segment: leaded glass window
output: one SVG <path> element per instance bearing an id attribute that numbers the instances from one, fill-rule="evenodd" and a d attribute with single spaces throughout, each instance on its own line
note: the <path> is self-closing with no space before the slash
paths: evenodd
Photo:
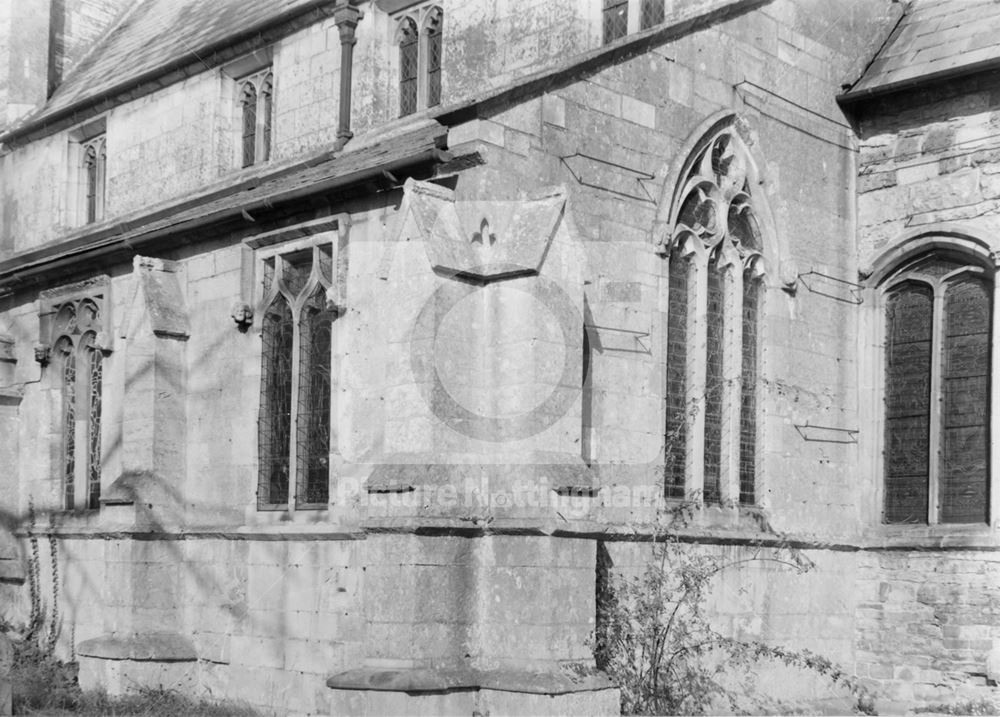
<path id="1" fill-rule="evenodd" d="M 680 248 L 675 248 L 669 257 L 669 275 L 666 399 L 665 466 L 665 495 L 670 498 L 684 498 L 687 451 L 687 406 L 688 394 L 687 361 L 689 296 L 689 260 L 682 256 Z"/>
<path id="2" fill-rule="evenodd" d="M 272 71 L 266 69 L 244 78 L 238 82 L 239 123 L 240 131 L 240 160 L 242 168 L 269 161 L 272 147 L 273 105 L 273 87 L 274 81 Z"/>
<path id="3" fill-rule="evenodd" d="M 608 44 L 626 35 L 628 30 L 628 0 L 604 0 L 602 13 L 603 43 Z"/>
<path id="4" fill-rule="evenodd" d="M 742 375 L 740 399 L 739 474 L 739 503 L 750 505 L 756 503 L 757 443 L 757 395 L 759 346 L 758 341 L 760 294 L 762 290 L 761 278 L 755 272 L 756 267 L 752 266 L 744 272 L 742 306 Z"/>
<path id="5" fill-rule="evenodd" d="M 60 439 L 61 443 L 60 456 L 61 477 L 63 486 L 63 500 L 65 509 L 73 509 L 75 499 L 76 447 L 75 443 L 76 421 L 76 362 L 72 342 L 64 337 L 57 342 L 55 351 L 60 380 L 59 396 L 61 409 L 60 414 Z"/>
<path id="6" fill-rule="evenodd" d="M 668 269 L 665 476 L 665 496 L 672 498 L 700 494 L 705 503 L 753 504 L 757 501 L 758 442 L 759 330 L 764 294 L 765 270 L 761 234 L 751 191 L 751 163 L 744 141 L 731 124 L 701 139 L 686 163 L 671 204 L 672 230 Z"/>
<path id="7" fill-rule="evenodd" d="M 103 218 L 104 212 L 104 200 L 106 176 L 106 146 L 105 135 L 101 134 L 83 143 L 82 148 L 82 160 L 84 204 L 83 210 L 85 223 L 93 223 Z"/>
<path id="8" fill-rule="evenodd" d="M 100 506 L 101 482 L 101 422 L 102 400 L 103 358 L 101 352 L 92 345 L 92 334 L 84 347 L 88 369 L 85 379 L 88 383 L 87 450 L 87 509 L 97 510 Z"/>
<path id="9" fill-rule="evenodd" d="M 395 41 L 398 48 L 399 114 L 405 116 L 420 110 L 439 105 L 442 98 L 442 70 L 444 47 L 443 24 L 443 9 L 436 5 L 423 5 L 407 10 L 406 14 L 397 18 Z"/>
<path id="10" fill-rule="evenodd" d="M 61 496 L 64 510 L 100 508 L 102 458 L 101 433 L 103 366 L 103 353 L 95 342 L 102 325 L 100 299 L 88 298 L 62 301 L 53 307 L 52 317 L 44 319 L 53 339 L 51 374 L 58 409 L 56 430 L 58 445 L 56 457 L 58 477 L 61 485 Z"/>
<path id="11" fill-rule="evenodd" d="M 268 256 L 263 262 L 263 296 L 261 401 L 258 425 L 259 466 L 258 509 L 325 508 L 329 500 L 331 438 L 332 324 L 336 316 L 326 297 L 332 278 L 332 251 L 329 245 L 306 245 Z"/>
<path id="12" fill-rule="evenodd" d="M 983 270 L 945 252 L 937 250 L 903 268 L 890 280 L 885 299 L 884 399 L 885 403 L 884 468 L 884 520 L 888 523 L 985 523 L 988 519 L 989 408 L 992 307 L 992 284 Z"/>
<path id="13" fill-rule="evenodd" d="M 425 33 L 426 37 L 427 57 L 427 106 L 432 107 L 441 103 L 441 66 L 443 47 L 443 14 L 438 7 L 428 16 Z"/>
<path id="14" fill-rule="evenodd" d="M 648 29 L 663 22 L 665 18 L 665 9 L 664 4 L 665 0 L 642 0 L 641 6 L 640 23 L 640 29 Z"/>
<path id="15" fill-rule="evenodd" d="M 399 90 L 400 116 L 411 114 L 417 110 L 418 88 L 418 54 L 419 44 L 416 24 L 412 18 L 406 17 L 401 20 L 399 28 Z"/>
<path id="16" fill-rule="evenodd" d="M 720 502 L 720 477 L 722 465 L 722 421 L 724 389 L 723 357 L 725 337 L 725 304 L 724 287 L 725 279 L 716 259 L 709 264 L 707 280 L 706 347 L 705 363 L 704 420 L 704 476 L 703 489 L 705 502 Z"/>

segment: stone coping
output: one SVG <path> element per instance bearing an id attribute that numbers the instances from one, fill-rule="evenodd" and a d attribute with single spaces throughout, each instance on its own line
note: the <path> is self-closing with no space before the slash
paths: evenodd
<path id="1" fill-rule="evenodd" d="M 606 674 L 593 668 L 581 665 L 546 671 L 507 669 L 486 670 L 470 667 L 434 669 L 424 668 L 393 669 L 375 668 L 357 668 L 333 675 L 327 681 L 327 686 L 333 689 L 387 691 L 413 693 L 487 689 L 511 692 L 554 695 L 610 689 L 614 686 Z"/>
<path id="2" fill-rule="evenodd" d="M 78 656 L 110 660 L 154 661 L 159 662 L 184 662 L 197 660 L 197 655 L 193 643 L 187 638 L 175 633 L 148 633 L 124 635 L 107 634 L 81 642 L 76 649 Z"/>
<path id="3" fill-rule="evenodd" d="M 370 536 L 407 535 L 454 537 L 523 536 L 587 539 L 612 542 L 653 542 L 665 534 L 649 523 L 624 524 L 609 522 L 547 518 L 449 517 L 382 516 L 369 518 L 349 526 L 342 524 L 163 527 L 155 529 L 131 526 L 102 526 L 95 522 L 14 530 L 13 535 L 18 538 L 52 536 L 67 539 L 162 541 L 201 540 L 264 541 L 343 541 L 364 540 Z M 840 552 L 929 550 L 946 551 L 1000 551 L 1000 534 L 986 526 L 954 531 L 941 527 L 930 531 L 926 526 L 890 533 L 870 531 L 856 537 L 823 538 L 815 535 L 758 531 L 752 529 L 695 524 L 691 527 L 670 533 L 683 543 L 804 549 Z"/>

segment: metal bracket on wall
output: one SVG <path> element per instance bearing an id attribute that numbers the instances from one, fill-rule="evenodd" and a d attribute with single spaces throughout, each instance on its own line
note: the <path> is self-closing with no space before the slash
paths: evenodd
<path id="1" fill-rule="evenodd" d="M 857 444 L 859 430 L 855 429 L 848 429 L 826 426 L 807 424 L 795 424 L 794 427 L 804 441 L 811 442 L 820 442 L 846 444 Z"/>
<path id="2" fill-rule="evenodd" d="M 643 183 L 654 179 L 655 175 L 603 159 L 577 152 L 569 155 L 561 156 L 560 159 L 579 184 L 638 200 L 655 204 L 655 200 Z"/>
<path id="3" fill-rule="evenodd" d="M 864 287 L 860 284 L 812 270 L 806 273 L 798 274 L 797 279 L 809 292 L 824 296 L 845 303 L 859 305 L 864 302 L 861 293 Z"/>
<path id="4" fill-rule="evenodd" d="M 642 339 L 650 337 L 650 331 L 642 331 L 613 327 L 603 326 L 591 324 L 586 324 L 585 329 L 593 329 L 601 331 L 608 331 L 632 335 L 635 341 L 641 348 L 641 350 L 626 349 L 611 347 L 604 347 L 618 351 L 631 351 L 637 353 L 651 353 L 651 348 L 642 342 Z"/>

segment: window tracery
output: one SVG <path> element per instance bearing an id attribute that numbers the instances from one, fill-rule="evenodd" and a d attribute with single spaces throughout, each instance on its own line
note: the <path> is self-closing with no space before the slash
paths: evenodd
<path id="1" fill-rule="evenodd" d="M 270 67 L 238 80 L 238 92 L 240 132 L 240 144 L 241 166 L 246 167 L 270 160 L 272 140 L 273 88 L 274 78 Z"/>
<path id="2" fill-rule="evenodd" d="M 43 316 L 43 325 L 48 335 L 54 361 L 52 377 L 58 407 L 55 434 L 57 446 L 54 458 L 61 487 L 62 507 L 67 510 L 82 509 L 97 510 L 100 506 L 102 455 L 101 441 L 103 364 L 106 336 L 104 329 L 103 293 L 55 300 Z"/>
<path id="3" fill-rule="evenodd" d="M 326 298 L 332 282 L 332 249 L 326 243 L 288 249 L 263 259 L 263 294 L 261 403 L 258 424 L 259 469 L 258 508 L 264 510 L 326 507 L 329 498 L 332 326 L 338 312 Z"/>
<path id="4" fill-rule="evenodd" d="M 676 207 L 668 259 L 668 312 L 665 457 L 665 495 L 670 498 L 698 495 L 705 503 L 737 502 L 750 505 L 757 501 L 757 460 L 759 357 L 759 328 L 764 269 L 762 233 L 754 212 L 749 177 L 750 161 L 745 144 L 731 125 L 701 140 L 687 162 L 674 203 Z"/>

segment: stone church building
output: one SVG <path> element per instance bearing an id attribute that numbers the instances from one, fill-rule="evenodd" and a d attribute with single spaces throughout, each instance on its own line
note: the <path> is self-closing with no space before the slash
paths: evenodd
<path id="1" fill-rule="evenodd" d="M 35 597 L 58 626 L 58 654 L 78 661 L 84 688 L 164 685 L 294 714 L 617 714 L 619 691 L 594 662 L 598 555 L 625 572 L 643 565 L 661 513 L 687 500 L 695 514 L 681 537 L 695 548 L 741 555 L 790 543 L 815 566 L 805 574 L 754 564 L 724 577 L 713 612 L 739 635 L 826 656 L 871 687 L 882 710 L 995 696 L 1000 664 L 1000 424 L 1000 352 L 992 352 L 1000 261 L 1000 5 L 986 0 L 5 0 L 0 6 L 0 617 L 23 622 Z M 773 683 L 780 695 L 818 705 L 837 696 L 807 679 Z"/>

